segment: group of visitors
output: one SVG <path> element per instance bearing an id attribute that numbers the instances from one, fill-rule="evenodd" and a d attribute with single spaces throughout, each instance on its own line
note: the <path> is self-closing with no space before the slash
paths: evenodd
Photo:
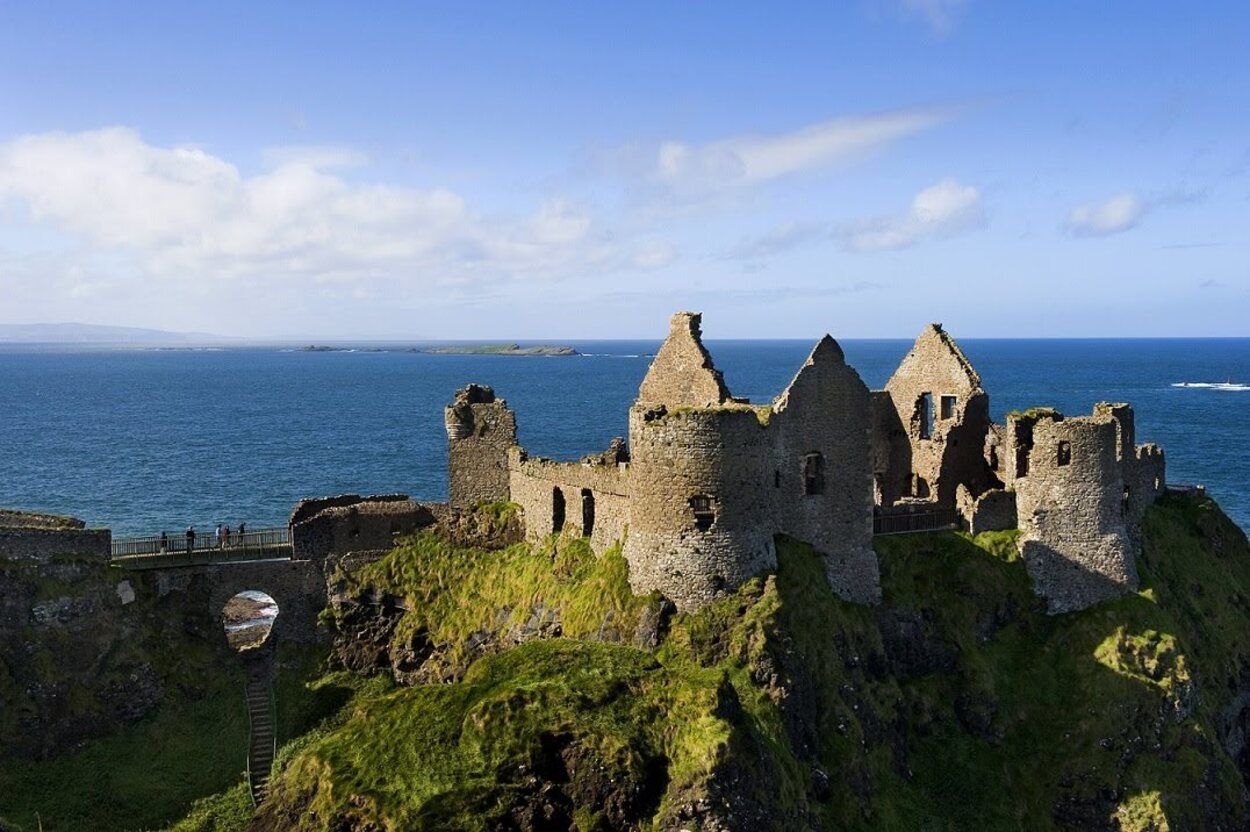
<path id="1" fill-rule="evenodd" d="M 238 524 L 237 532 L 232 532 L 230 525 L 218 523 L 214 533 L 214 548 L 221 549 L 230 547 L 232 534 L 236 535 L 234 545 L 243 545 L 245 540 L 246 524 L 242 521 Z M 188 525 L 185 534 L 185 550 L 188 555 L 194 550 L 197 533 L 193 525 Z M 162 530 L 159 540 L 160 554 L 167 554 L 169 550 L 169 538 L 167 533 Z"/>

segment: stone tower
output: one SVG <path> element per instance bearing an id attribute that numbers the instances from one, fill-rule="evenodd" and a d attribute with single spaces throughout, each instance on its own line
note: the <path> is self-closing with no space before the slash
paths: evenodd
<path id="1" fill-rule="evenodd" d="M 770 405 L 754 405 L 732 397 L 701 342 L 700 315 L 681 312 L 672 318 L 669 335 L 644 379 L 629 417 L 631 494 L 629 531 L 624 552 L 630 564 L 630 582 L 638 593 L 659 590 L 683 609 L 694 609 L 776 564 L 775 535 L 788 534 L 811 543 L 824 555 L 830 584 L 845 599 L 870 603 L 880 599 L 877 560 L 872 548 L 872 491 L 869 392 L 853 369 L 845 364 L 839 345 L 827 336 L 818 344 L 785 393 Z"/>
<path id="2" fill-rule="evenodd" d="M 509 499 L 508 451 L 516 444 L 516 417 L 503 400 L 497 400 L 491 387 L 470 384 L 456 393 L 453 403 L 445 408 L 445 424 L 448 436 L 449 460 L 449 505 L 458 509 L 470 509 L 482 503 Z"/>

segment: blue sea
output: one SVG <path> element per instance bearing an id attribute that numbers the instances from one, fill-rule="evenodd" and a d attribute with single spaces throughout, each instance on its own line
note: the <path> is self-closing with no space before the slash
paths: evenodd
<path id="1" fill-rule="evenodd" d="M 283 524 L 293 504 L 302 497 L 343 493 L 403 492 L 428 501 L 446 497 L 446 441 L 441 408 L 468 381 L 491 385 L 517 411 L 521 441 L 532 453 L 569 459 L 603 449 L 612 437 L 626 433 L 627 410 L 659 342 L 608 341 L 571 344 L 584 356 L 559 358 L 428 354 L 399 351 L 310 352 L 279 346 L 214 349 L 153 349 L 18 345 L 0 346 L 0 506 L 71 514 L 125 536 L 244 521 L 253 527 Z M 1165 447 L 1170 482 L 1202 483 L 1243 528 L 1250 528 L 1250 339 L 1144 340 L 960 340 L 961 345 L 981 374 L 997 419 L 1010 410 L 1048 404 L 1072 415 L 1087 414 L 1097 400 L 1124 400 L 1136 407 L 1139 442 L 1154 441 Z M 814 344 L 810 341 L 725 341 L 707 343 L 734 394 L 766 402 L 786 386 Z M 847 358 L 871 388 L 880 388 L 911 345 L 909 340 L 843 341 Z M 1231 387 L 1178 387 L 1184 383 L 1231 382 Z"/>

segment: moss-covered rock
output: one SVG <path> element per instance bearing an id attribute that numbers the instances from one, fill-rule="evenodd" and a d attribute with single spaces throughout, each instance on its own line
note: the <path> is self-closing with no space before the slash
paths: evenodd
<path id="1" fill-rule="evenodd" d="M 196 809 L 221 820 L 179 830 L 620 829 L 1133 829 L 1245 829 L 1250 719 L 1250 545 L 1209 499 L 1168 498 L 1147 516 L 1140 593 L 1078 613 L 1050 617 L 1032 592 L 1011 533 L 910 535 L 877 539 L 885 601 L 876 609 L 843 603 L 826 588 L 820 556 L 800 542 L 779 540 L 779 569 L 700 611 L 663 622 L 661 599 L 632 597 L 619 551 L 595 558 L 573 541 L 495 551 L 460 549 L 433 535 L 418 536 L 383 559 L 344 578 L 353 590 L 328 616 L 348 639 L 357 606 L 385 596 L 393 606 L 380 672 L 369 678 L 342 670 L 324 683 L 355 685 L 357 693 L 335 722 L 287 747 L 269 798 L 249 821 L 231 810 L 231 792 Z M 420 633 L 428 646 L 410 677 L 395 673 L 391 657 Z"/>

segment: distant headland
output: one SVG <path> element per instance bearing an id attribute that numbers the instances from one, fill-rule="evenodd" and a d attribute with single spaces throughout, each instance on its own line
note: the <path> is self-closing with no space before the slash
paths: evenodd
<path id="1" fill-rule="evenodd" d="M 306 352 L 402 352 L 444 355 L 492 355 L 557 357 L 576 356 L 581 354 L 570 346 L 542 345 L 523 346 L 514 343 L 505 344 L 456 345 L 402 348 L 364 348 L 309 345 L 301 349 Z"/>

